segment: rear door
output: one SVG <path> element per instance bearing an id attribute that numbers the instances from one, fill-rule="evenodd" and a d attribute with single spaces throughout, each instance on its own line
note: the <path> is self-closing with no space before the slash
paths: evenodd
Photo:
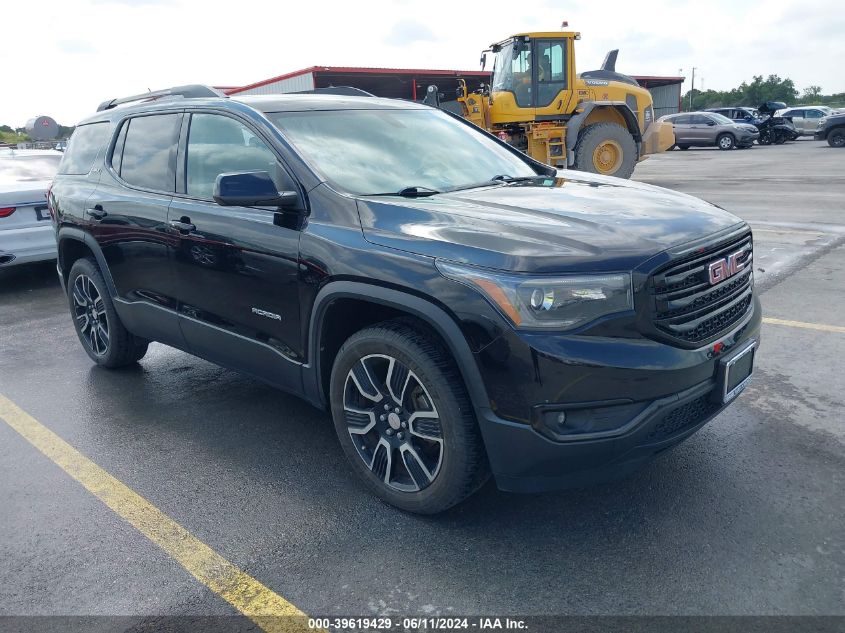
<path id="1" fill-rule="evenodd" d="M 299 211 L 283 212 L 275 208 L 221 206 L 213 201 L 212 192 L 217 175 L 224 173 L 262 170 L 271 174 L 279 190 L 295 190 L 297 186 L 270 146 L 249 123 L 220 112 L 192 113 L 180 146 L 185 148 L 185 160 L 181 162 L 176 195 L 169 209 L 170 223 L 182 229 L 172 229 L 175 245 L 173 266 L 178 283 L 180 325 L 191 352 L 215 362 L 250 373 L 283 388 L 301 391 L 300 363 L 302 359 L 299 306 Z"/>
<path id="2" fill-rule="evenodd" d="M 167 226 L 167 212 L 174 192 L 178 140 L 183 117 L 180 111 L 134 115 L 119 122 L 119 128 L 106 157 L 106 167 L 95 195 L 89 200 L 88 219 L 89 229 L 101 247 L 116 287 L 120 312 L 130 330 L 139 335 L 180 347 L 184 346 L 176 316 L 175 289 L 169 251 L 175 241 Z"/>

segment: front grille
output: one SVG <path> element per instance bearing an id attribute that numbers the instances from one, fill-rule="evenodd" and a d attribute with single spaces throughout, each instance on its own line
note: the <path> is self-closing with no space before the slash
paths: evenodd
<path id="1" fill-rule="evenodd" d="M 650 285 L 654 304 L 654 324 L 658 331 L 679 341 L 693 344 L 717 337 L 741 320 L 751 308 L 753 283 L 753 249 L 751 233 L 747 233 L 739 237 L 693 253 L 671 263 L 659 270 L 652 276 Z M 739 272 L 714 285 L 709 282 L 709 264 L 737 253 L 737 261 L 744 266 Z"/>
<path id="2" fill-rule="evenodd" d="M 660 440 L 671 436 L 689 427 L 695 426 L 714 413 L 719 409 L 720 405 L 711 401 L 709 392 L 669 412 L 658 422 L 653 426 L 648 438 Z"/>

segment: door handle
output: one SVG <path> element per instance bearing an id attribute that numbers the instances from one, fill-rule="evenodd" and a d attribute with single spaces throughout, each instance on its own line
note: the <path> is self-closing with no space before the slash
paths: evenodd
<path id="1" fill-rule="evenodd" d="M 99 205 L 94 206 L 96 207 L 86 209 L 86 214 L 96 220 L 102 220 L 108 213 Z"/>
<path id="2" fill-rule="evenodd" d="M 186 233 L 192 232 L 196 230 L 196 226 L 188 221 L 189 222 L 185 222 L 180 220 L 169 220 L 169 225 L 173 228 L 181 232 Z"/>

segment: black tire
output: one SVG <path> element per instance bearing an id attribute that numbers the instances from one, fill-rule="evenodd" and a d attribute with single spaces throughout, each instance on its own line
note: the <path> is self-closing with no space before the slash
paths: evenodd
<path id="1" fill-rule="evenodd" d="M 572 168 L 579 170 L 624 178 L 629 178 L 632 174 L 637 161 L 637 147 L 631 134 L 626 128 L 614 123 L 597 123 L 586 126 L 580 133 L 575 149 L 575 161 Z M 608 165 L 608 170 L 602 171 L 593 159 L 598 148 L 605 143 L 610 143 L 615 148 L 619 148 L 621 152 L 617 159 Z"/>
<path id="2" fill-rule="evenodd" d="M 688 150 L 690 146 L 688 145 L 677 145 L 678 148 L 683 151 L 687 151 Z"/>
<path id="3" fill-rule="evenodd" d="M 67 289 L 68 299 L 75 330 L 85 351 L 94 362 L 103 367 L 114 368 L 125 366 L 136 362 L 144 356 L 148 348 L 149 342 L 132 334 L 126 330 L 116 312 L 104 279 L 95 261 L 88 258 L 81 258 L 74 263 L 69 273 Z"/>
<path id="4" fill-rule="evenodd" d="M 460 374 L 451 356 L 431 335 L 414 325 L 399 320 L 385 322 L 357 332 L 344 343 L 334 361 L 330 386 L 331 411 L 338 437 L 352 468 L 372 493 L 387 503 L 406 511 L 422 514 L 438 513 L 462 501 L 480 487 L 489 478 L 489 468 L 475 416 Z M 414 410 L 424 413 L 415 421 Z M 415 449 L 409 460 L 408 447 Z M 388 379 L 398 376 L 397 383 Z M 423 428 L 419 420 L 427 420 Z"/>
<path id="5" fill-rule="evenodd" d="M 830 147 L 840 148 L 845 146 L 845 127 L 840 127 L 832 129 L 828 132 L 827 137 L 827 141 Z"/>
<path id="6" fill-rule="evenodd" d="M 736 146 L 736 142 L 735 138 L 732 134 L 728 133 L 723 133 L 718 136 L 716 140 L 716 146 L 721 150 L 733 150 Z"/>

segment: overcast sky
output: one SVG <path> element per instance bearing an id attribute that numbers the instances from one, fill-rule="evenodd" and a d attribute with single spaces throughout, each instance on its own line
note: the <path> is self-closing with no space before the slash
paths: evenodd
<path id="1" fill-rule="evenodd" d="M 791 77 L 800 91 L 810 84 L 820 85 L 824 93 L 845 92 L 845 4 L 840 0 L 746 0 L 710 0 L 704 2 L 668 0 L 616 1 L 566 3 L 554 0 L 465 2 L 437 0 L 324 0 L 302 1 L 132 0 L 2 0 L 0 12 L 4 43 L 0 50 L 0 124 L 22 126 L 34 115 L 50 115 L 62 124 L 73 125 L 107 99 L 182 84 L 243 85 L 312 65 L 326 65 L 477 69 L 480 49 L 517 31 L 558 30 L 563 19 L 583 35 L 576 48 L 579 71 L 598 67 L 608 49 L 620 48 L 618 70 L 632 74 L 680 75 L 688 76 L 696 66 L 696 87 L 728 89 L 757 74 Z"/>

